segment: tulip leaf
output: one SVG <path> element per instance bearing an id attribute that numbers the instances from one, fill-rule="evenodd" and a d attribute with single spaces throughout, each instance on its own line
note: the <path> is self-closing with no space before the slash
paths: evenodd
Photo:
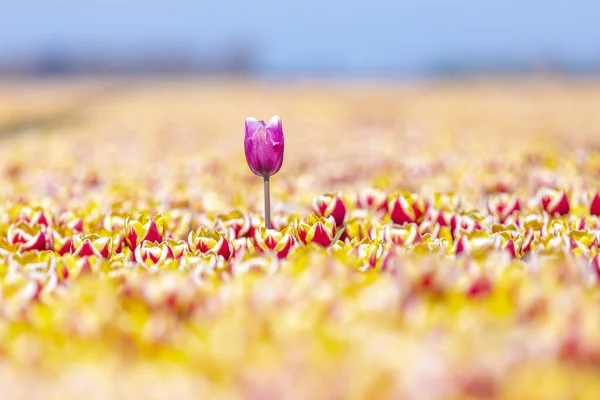
<path id="1" fill-rule="evenodd" d="M 333 239 L 332 238 L 331 245 L 332 245 L 338 241 L 343 233 L 345 229 L 345 227 L 342 227 L 336 234 Z"/>

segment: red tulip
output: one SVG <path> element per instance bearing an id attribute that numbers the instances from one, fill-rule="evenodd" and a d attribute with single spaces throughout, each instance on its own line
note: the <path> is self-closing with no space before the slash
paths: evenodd
<path id="1" fill-rule="evenodd" d="M 510 216 L 516 212 L 521 210 L 520 202 L 518 198 L 505 194 L 488 198 L 487 202 L 487 206 L 489 213 L 493 215 L 497 218 L 500 223 L 504 223 L 507 219 Z"/>
<path id="2" fill-rule="evenodd" d="M 71 249 L 70 251 L 73 255 L 81 257 L 88 256 L 93 256 L 105 258 L 110 258 L 112 251 L 112 239 L 109 237 L 101 237 L 97 235 L 90 235 L 83 238 L 77 235 L 72 237 L 71 244 Z"/>
<path id="3" fill-rule="evenodd" d="M 506 243 L 503 248 L 510 254 L 511 258 L 517 258 L 517 249 L 515 243 L 512 239 L 509 239 Z"/>
<path id="4" fill-rule="evenodd" d="M 402 193 L 397 195 L 391 196 L 388 202 L 388 211 L 393 222 L 397 224 L 412 223 L 420 223 L 423 219 L 424 213 L 426 212 L 427 206 L 423 199 L 420 199 L 415 193 Z"/>
<path id="5" fill-rule="evenodd" d="M 411 244 L 420 241 L 420 235 L 418 230 L 418 226 L 414 223 L 410 224 L 402 225 L 387 225 L 384 227 L 383 234 L 384 241 L 388 243 L 392 243 L 396 245 L 400 245 Z"/>
<path id="6" fill-rule="evenodd" d="M 600 282 L 600 254 L 596 254 L 590 262 L 590 265 L 595 276 L 598 282 L 599 280 Z"/>
<path id="7" fill-rule="evenodd" d="M 364 271 L 375 268 L 379 259 L 381 259 L 384 253 L 384 248 L 380 242 L 374 242 L 369 239 L 363 239 L 350 250 L 348 254 L 355 256 L 364 263 L 359 269 L 362 271 Z"/>
<path id="8" fill-rule="evenodd" d="M 231 232 L 230 239 L 236 239 L 246 237 L 252 237 L 254 229 L 252 225 L 250 217 L 246 214 L 238 210 L 237 210 L 227 214 L 222 214 L 217 216 L 216 228 L 224 231 Z"/>
<path id="9" fill-rule="evenodd" d="M 567 196 L 565 192 L 552 190 L 548 190 L 542 193 L 541 202 L 542 207 L 546 212 L 552 216 L 560 216 L 568 214 L 570 210 L 570 206 L 569 201 Z"/>
<path id="10" fill-rule="evenodd" d="M 53 218 L 51 213 L 42 209 L 34 209 L 26 207 L 21 209 L 17 222 L 25 222 L 30 225 L 40 225 L 48 227 L 53 225 Z"/>
<path id="11" fill-rule="evenodd" d="M 126 230 L 125 238 L 128 245 L 132 251 L 136 249 L 139 244 L 147 241 L 155 243 L 160 243 L 163 241 L 164 229 L 164 219 L 162 216 L 158 216 L 152 219 L 144 215 L 140 220 L 136 220 L 129 218 L 126 219 L 125 224 L 125 232 Z"/>
<path id="12" fill-rule="evenodd" d="M 257 249 L 261 252 L 273 252 L 277 254 L 278 258 L 285 258 L 296 243 L 295 237 L 291 234 L 291 228 L 287 228 L 281 232 L 273 229 L 267 229 L 264 227 L 255 230 L 254 237 L 254 243 Z"/>
<path id="13" fill-rule="evenodd" d="M 482 228 L 481 222 L 477 220 L 468 215 L 453 215 L 450 220 L 450 232 L 453 238 L 456 238 L 460 230 L 469 233 L 477 230 L 481 230 Z"/>
<path id="14" fill-rule="evenodd" d="M 147 241 L 144 241 L 138 244 L 134 252 L 134 260 L 140 264 L 153 265 L 166 260 L 175 258 L 173 251 L 166 242 L 159 243 Z"/>
<path id="15" fill-rule="evenodd" d="M 7 236 L 8 242 L 11 244 L 19 244 L 19 251 L 21 252 L 33 250 L 50 250 L 53 246 L 53 236 L 45 230 L 43 226 L 40 225 L 36 226 L 32 226 L 22 222 L 21 223 L 13 224 L 8 227 Z"/>
<path id="16" fill-rule="evenodd" d="M 343 242 L 346 239 L 357 239 L 361 240 L 365 238 L 375 239 L 379 237 L 382 229 L 381 223 L 377 219 L 373 219 L 367 214 L 360 215 L 359 213 L 366 213 L 362 210 L 355 210 L 350 216 L 350 217 L 344 225 L 345 229 L 340 238 Z"/>
<path id="17" fill-rule="evenodd" d="M 600 192 L 596 192 L 591 202 L 590 207 L 590 214 L 596 216 L 600 216 Z"/>
<path id="18" fill-rule="evenodd" d="M 376 211 L 380 211 L 387 212 L 388 206 L 388 196 L 385 192 L 375 189 L 366 189 L 359 192 L 357 196 L 357 207 L 365 209 L 370 209 Z"/>
<path id="19" fill-rule="evenodd" d="M 189 247 L 192 252 L 197 251 L 201 253 L 205 253 L 212 252 L 222 257 L 227 260 L 233 255 L 234 251 L 233 246 L 228 241 L 224 235 L 218 232 L 205 230 L 202 226 L 196 231 L 189 232 L 188 243 Z"/>
<path id="20" fill-rule="evenodd" d="M 484 296 L 490 293 L 493 289 L 492 282 L 487 277 L 481 276 L 474 280 L 471 284 L 467 290 L 468 297 L 477 297 Z"/>
<path id="21" fill-rule="evenodd" d="M 532 228 L 528 228 L 523 235 L 523 238 L 520 247 L 520 252 L 521 256 L 525 255 L 527 252 L 531 251 L 533 242 L 534 242 L 535 237 L 535 233 Z"/>
<path id="22" fill-rule="evenodd" d="M 336 231 L 336 226 L 334 218 L 331 216 L 327 218 L 321 217 L 311 214 L 306 221 L 296 221 L 295 228 L 298 237 L 304 244 L 313 242 L 325 247 L 330 246 L 335 235 Z"/>
<path id="23" fill-rule="evenodd" d="M 316 216 L 328 218 L 329 216 L 333 216 L 337 226 L 342 226 L 346 215 L 346 208 L 341 198 L 335 194 L 329 193 L 316 197 L 313 201 L 312 206 Z"/>
<path id="24" fill-rule="evenodd" d="M 428 222 L 440 224 L 438 225 L 442 226 L 450 226 L 452 220 L 453 214 L 448 211 L 440 210 L 433 208 L 428 208 L 424 216 L 424 222 Z"/>
<path id="25" fill-rule="evenodd" d="M 71 252 L 72 248 L 73 239 L 73 235 L 70 234 L 64 237 L 59 236 L 55 231 L 54 234 L 54 251 L 61 256 Z"/>
<path id="26" fill-rule="evenodd" d="M 81 233 L 84 229 L 83 218 L 82 218 L 71 211 L 65 211 L 58 216 L 58 226 L 69 228 L 75 232 Z"/>

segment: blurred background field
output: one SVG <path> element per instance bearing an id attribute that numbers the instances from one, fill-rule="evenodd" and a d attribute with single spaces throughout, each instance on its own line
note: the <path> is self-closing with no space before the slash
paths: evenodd
<path id="1" fill-rule="evenodd" d="M 600 53 L 597 25 L 600 6 L 592 0 L 577 0 L 567 4 L 557 1 L 494 1 L 476 4 L 464 1 L 429 0 L 412 4 L 385 0 L 366 2 L 307 1 L 294 5 L 265 0 L 246 4 L 235 0 L 203 4 L 186 0 L 146 2 L 88 1 L 63 0 L 56 2 L 9 2 L 0 16 L 0 132 L 8 133 L 51 130 L 76 131 L 79 140 L 112 134 L 125 141 L 128 134 L 174 139 L 161 146 L 162 157 L 178 154 L 180 159 L 193 152 L 218 148 L 214 156 L 240 151 L 239 138 L 241 122 L 249 114 L 263 119 L 279 113 L 289 128 L 288 169 L 299 163 L 311 167 L 321 165 L 313 160 L 326 159 L 333 164 L 323 176 L 343 175 L 345 170 L 334 166 L 350 157 L 365 163 L 376 163 L 380 151 L 401 155 L 404 160 L 423 156 L 413 150 L 423 145 L 430 153 L 451 145 L 468 152 L 471 145 L 501 146 L 519 151 L 511 142 L 540 134 L 545 144 L 576 135 L 592 141 L 598 124 L 591 110 L 597 100 Z M 195 139 L 203 146 L 178 144 Z M 313 143 L 309 160 L 304 150 Z M 521 124 L 522 120 L 533 121 L 534 127 Z"/>
<path id="2" fill-rule="evenodd" d="M 27 169 L 51 172 L 59 168 L 79 168 L 101 176 L 105 183 L 114 184 L 126 174 L 128 179 L 173 168 L 198 180 L 204 169 L 219 164 L 218 176 L 249 180 L 242 151 L 243 121 L 248 114 L 265 118 L 276 112 L 283 117 L 286 136 L 286 159 L 280 179 L 304 185 L 310 196 L 320 191 L 351 189 L 384 184 L 397 189 L 420 191 L 458 191 L 467 196 L 473 187 L 500 183 L 486 181 L 484 170 L 493 164 L 504 165 L 534 157 L 545 157 L 557 160 L 543 166 L 553 173 L 550 184 L 559 187 L 571 185 L 570 171 L 559 160 L 600 150 L 600 118 L 596 112 L 600 99 L 600 82 L 593 79 L 579 80 L 539 78 L 508 78 L 421 82 L 382 82 L 311 80 L 282 81 L 239 78 L 90 78 L 11 81 L 0 88 L 0 131 L 4 139 L 1 162 L 7 171 L 12 164 L 35 159 Z M 471 179 L 457 180 L 467 169 Z M 391 171 L 395 177 L 393 183 L 384 179 Z M 229 185 L 228 190 L 243 190 L 244 186 Z M 432 163 L 438 168 L 431 171 L 424 167 Z M 108 159 L 114 169 L 103 168 Z M 32 187 L 31 196 L 43 189 Z M 511 171 L 507 171 L 506 180 L 511 180 Z M 226 187 L 221 186 L 212 189 L 218 192 Z"/>

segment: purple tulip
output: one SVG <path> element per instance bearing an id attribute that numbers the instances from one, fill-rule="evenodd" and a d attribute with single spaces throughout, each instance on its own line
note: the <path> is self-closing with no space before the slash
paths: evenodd
<path id="1" fill-rule="evenodd" d="M 284 136 L 281 121 L 278 116 L 273 116 L 271 120 L 266 124 L 263 120 L 258 121 L 251 117 L 246 119 L 245 126 L 245 139 L 244 144 L 246 159 L 250 169 L 255 174 L 263 177 L 264 181 L 265 211 L 265 226 L 270 230 L 270 176 L 276 174 L 282 166 L 284 153 Z"/>
<path id="2" fill-rule="evenodd" d="M 276 174 L 282 166 L 284 153 L 284 136 L 281 121 L 278 116 L 273 116 L 271 120 L 266 124 L 263 120 L 258 121 L 251 117 L 246 119 L 245 126 L 246 130 L 244 143 L 246 159 L 251 170 L 255 174 L 259 176 L 266 177 Z"/>

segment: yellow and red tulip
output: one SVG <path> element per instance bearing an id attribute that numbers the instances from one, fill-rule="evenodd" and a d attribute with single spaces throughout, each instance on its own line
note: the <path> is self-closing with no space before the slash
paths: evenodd
<path id="1" fill-rule="evenodd" d="M 420 223 L 423 219 L 423 217 L 427 209 L 427 205 L 424 200 L 414 193 L 404 192 L 390 196 L 388 200 L 388 212 L 391 219 L 395 224 L 414 223 Z"/>
<path id="2" fill-rule="evenodd" d="M 600 192 L 595 192 L 595 193 L 590 203 L 590 214 L 595 216 L 599 216 L 600 218 Z"/>
<path id="3" fill-rule="evenodd" d="M 254 231 L 254 245 L 257 250 L 261 252 L 274 252 L 280 258 L 285 258 L 296 244 L 296 240 L 292 232 L 292 228 L 287 228 L 283 231 L 279 231 L 274 229 L 268 229 L 264 227 L 260 227 Z"/>
<path id="4" fill-rule="evenodd" d="M 418 227 L 414 222 L 409 224 L 401 225 L 386 225 L 383 230 L 383 240 L 387 243 L 391 243 L 395 245 L 409 245 L 420 241 L 421 236 L 419 232 Z"/>
<path id="5" fill-rule="evenodd" d="M 167 242 L 157 243 L 146 240 L 138 244 L 134 251 L 134 259 L 137 263 L 151 266 L 170 259 L 175 259 L 175 254 Z"/>
<path id="6" fill-rule="evenodd" d="M 356 204 L 358 208 L 367 209 L 375 211 L 387 212 L 388 206 L 388 195 L 383 191 L 377 189 L 369 188 L 358 192 L 356 200 Z"/>
<path id="7" fill-rule="evenodd" d="M 348 254 L 354 256 L 364 264 L 359 269 L 364 271 L 370 269 L 377 268 L 378 262 L 382 257 L 384 253 L 384 247 L 382 243 L 378 241 L 373 241 L 369 239 L 362 239 L 359 243 L 355 244 Z"/>
<path id="8" fill-rule="evenodd" d="M 463 254 L 477 256 L 485 255 L 486 252 L 497 247 L 494 243 L 494 238 L 490 236 L 484 231 L 474 231 L 472 232 L 467 232 L 461 233 L 455 245 L 454 252 L 457 256 Z"/>
<path id="9" fill-rule="evenodd" d="M 594 256 L 590 261 L 590 266 L 595 276 L 597 282 L 600 281 L 600 253 Z"/>
<path id="10" fill-rule="evenodd" d="M 84 232 L 84 222 L 82 217 L 77 215 L 71 211 L 65 211 L 58 216 L 57 225 L 70 229 L 75 232 L 80 233 Z"/>
<path id="11" fill-rule="evenodd" d="M 94 256 L 104 258 L 110 258 L 112 251 L 112 238 L 108 237 L 102 237 L 94 234 L 83 237 L 76 235 L 72 236 L 70 252 L 75 256 L 83 257 L 90 256 Z"/>
<path id="12" fill-rule="evenodd" d="M 33 250 L 50 250 L 53 246 L 53 239 L 52 234 L 47 231 L 43 225 L 32 226 L 24 222 L 12 224 L 8 227 L 7 236 L 8 242 L 11 244 L 19 244 L 19 251 L 22 252 Z"/>
<path id="13" fill-rule="evenodd" d="M 304 221 L 296 220 L 295 227 L 296 235 L 301 242 L 306 244 L 311 243 L 316 243 L 323 247 L 330 246 L 337 231 L 334 218 L 331 216 L 327 218 L 321 217 L 312 214 Z"/>
<path id="14" fill-rule="evenodd" d="M 562 216 L 568 214 L 570 210 L 570 203 L 566 193 L 562 191 L 556 190 L 543 190 L 541 193 L 541 200 L 540 200 L 543 210 L 552 216 Z"/>
<path id="15" fill-rule="evenodd" d="M 221 214 L 217 216 L 216 229 L 220 231 L 230 232 L 230 238 L 233 239 L 252 237 L 254 229 L 251 219 L 248 215 L 239 210 L 235 210 L 228 214 Z"/>
<path id="16" fill-rule="evenodd" d="M 366 238 L 375 239 L 380 237 L 383 229 L 382 224 L 378 221 L 372 218 L 367 214 L 359 216 L 354 212 L 355 217 L 351 217 L 344 225 L 344 231 L 339 240 L 354 239 L 362 240 Z"/>
<path id="17" fill-rule="evenodd" d="M 53 217 L 51 213 L 41 208 L 35 209 L 28 207 L 24 207 L 20 210 L 17 222 L 24 222 L 32 226 L 37 225 L 41 225 L 46 227 L 50 227 L 54 225 L 54 221 Z"/>
<path id="18" fill-rule="evenodd" d="M 125 239 L 129 247 L 132 251 L 136 249 L 138 245 L 146 241 L 154 243 L 160 243 L 163 241 L 164 233 L 164 217 L 159 215 L 152 219 L 147 216 L 143 216 L 139 219 L 135 219 L 127 218 L 125 222 Z"/>
<path id="19" fill-rule="evenodd" d="M 489 197 L 487 201 L 487 208 L 490 214 L 497 218 L 500 223 L 505 223 L 510 216 L 517 212 L 521 210 L 520 200 L 516 196 L 512 196 L 507 194 L 501 194 L 493 197 Z"/>
<path id="20" fill-rule="evenodd" d="M 193 252 L 197 251 L 201 253 L 207 253 L 212 252 L 222 257 L 227 261 L 234 253 L 234 248 L 232 244 L 230 244 L 225 235 L 215 231 L 208 231 L 202 227 L 197 230 L 189 233 L 188 240 L 188 244 L 191 251 Z"/>
<path id="21" fill-rule="evenodd" d="M 476 216 L 466 215 L 453 215 L 450 220 L 450 231 L 454 239 L 462 232 L 470 233 L 482 229 L 483 225 L 477 218 Z"/>
<path id="22" fill-rule="evenodd" d="M 327 218 L 331 216 L 333 217 L 337 226 L 339 227 L 343 225 L 346 215 L 346 207 L 343 201 L 338 194 L 328 193 L 317 197 L 313 201 L 312 206 L 314 213 L 318 216 Z"/>

